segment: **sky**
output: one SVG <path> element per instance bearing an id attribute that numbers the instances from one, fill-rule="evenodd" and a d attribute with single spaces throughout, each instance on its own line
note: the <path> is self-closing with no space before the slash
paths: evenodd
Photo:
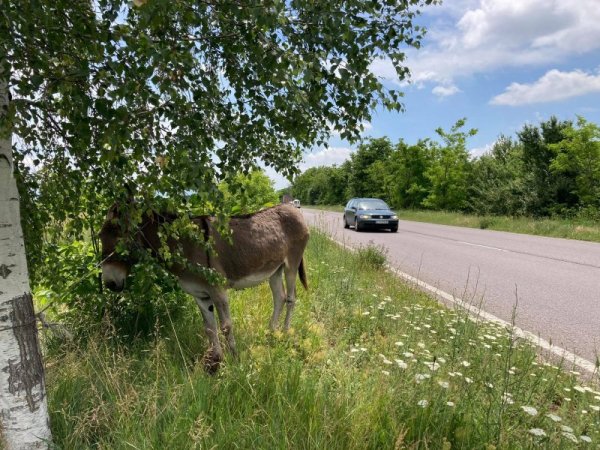
<path id="1" fill-rule="evenodd" d="M 479 133 L 468 141 L 469 152 L 475 157 L 490 148 L 500 135 L 512 136 L 527 123 L 536 124 L 554 115 L 563 120 L 575 120 L 578 114 L 593 122 L 600 123 L 600 0 L 446 0 L 443 4 L 424 8 L 417 22 L 427 28 L 428 32 L 419 50 L 408 50 L 406 62 L 411 71 L 410 82 L 398 80 L 389 61 L 377 59 L 371 66 L 371 71 L 381 78 L 386 86 L 398 88 L 404 92 L 404 113 L 390 112 L 380 109 L 374 110 L 371 122 L 364 124 L 364 137 L 388 137 L 394 142 L 403 139 L 409 144 L 426 137 L 436 138 L 435 129 L 441 127 L 447 130 L 460 118 L 467 117 L 467 128 L 477 128 Z M 328 149 L 314 148 L 305 154 L 300 167 L 302 171 L 310 167 L 338 164 L 349 158 L 356 147 L 332 135 Z M 277 189 L 289 186 L 289 181 L 268 168 L 267 173 L 274 181 Z"/>

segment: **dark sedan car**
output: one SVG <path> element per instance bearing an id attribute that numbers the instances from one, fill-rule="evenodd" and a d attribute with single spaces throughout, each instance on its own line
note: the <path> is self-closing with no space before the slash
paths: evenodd
<path id="1" fill-rule="evenodd" d="M 343 220 L 345 229 L 354 226 L 355 231 L 361 231 L 364 229 L 388 229 L 393 232 L 397 232 L 398 228 L 398 217 L 383 200 L 372 198 L 353 198 L 348 203 L 345 208 Z"/>

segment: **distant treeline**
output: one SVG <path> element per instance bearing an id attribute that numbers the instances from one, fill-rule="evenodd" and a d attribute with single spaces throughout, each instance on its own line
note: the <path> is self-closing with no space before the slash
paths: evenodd
<path id="1" fill-rule="evenodd" d="M 394 144 L 387 138 L 371 139 L 359 146 L 350 159 L 339 166 L 310 168 L 297 177 L 291 188 L 293 195 L 305 204 L 345 204 L 350 197 L 380 197 L 397 208 L 423 208 L 440 210 L 463 211 L 478 214 L 521 216 L 574 216 L 599 217 L 600 205 L 600 127 L 579 116 L 576 123 L 552 118 L 537 125 L 524 125 L 514 138 L 501 136 L 485 154 L 471 158 L 466 146 L 468 138 L 476 133 L 475 129 L 465 130 L 465 119 L 460 120 L 448 131 L 436 129 L 440 142 L 424 138 L 411 146 L 402 140 Z"/>

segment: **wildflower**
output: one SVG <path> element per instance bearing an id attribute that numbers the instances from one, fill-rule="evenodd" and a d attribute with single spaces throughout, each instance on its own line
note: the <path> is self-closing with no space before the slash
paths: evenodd
<path id="1" fill-rule="evenodd" d="M 400 341 L 396 341 L 398 342 L 395 342 L 395 345 L 400 347 L 405 345 L 404 344 L 404 343 Z"/>
<path id="2" fill-rule="evenodd" d="M 415 379 L 417 383 L 421 383 L 420 382 L 425 380 L 431 377 L 431 375 L 429 374 L 416 374 Z"/>
<path id="3" fill-rule="evenodd" d="M 469 367 L 471 365 L 470 362 L 464 360 L 461 364 L 465 367 Z"/>
<path id="4" fill-rule="evenodd" d="M 404 356 L 407 358 L 411 358 L 415 355 L 413 353 L 409 352 L 404 352 L 403 355 Z"/>
<path id="5" fill-rule="evenodd" d="M 507 404 L 514 404 L 514 400 L 512 398 L 512 394 L 505 392 L 504 394 L 503 392 L 502 398 L 503 402 Z"/>
<path id="6" fill-rule="evenodd" d="M 533 407 L 529 406 L 521 406 L 521 409 L 523 409 L 523 411 L 532 416 L 536 416 L 538 413 L 537 409 Z"/>
<path id="7" fill-rule="evenodd" d="M 436 371 L 440 368 L 440 364 L 435 361 L 432 362 L 426 361 L 423 363 L 432 371 Z"/>
<path id="8" fill-rule="evenodd" d="M 570 433 L 573 433 L 574 431 L 571 427 L 564 425 L 562 426 L 561 427 L 562 431 Z"/>
<path id="9" fill-rule="evenodd" d="M 560 422 L 562 420 L 561 417 L 558 416 L 554 414 L 548 414 L 545 416 L 556 422 Z"/>
<path id="10" fill-rule="evenodd" d="M 399 367 L 399 368 L 404 369 L 406 369 L 408 366 L 408 364 L 401 360 L 397 359 L 395 361 Z"/>
<path id="11" fill-rule="evenodd" d="M 586 391 L 583 387 L 579 386 L 575 386 L 573 389 L 578 392 L 583 393 L 587 392 Z"/>
<path id="12" fill-rule="evenodd" d="M 580 439 L 585 442 L 587 443 L 591 443 L 592 441 L 590 437 L 586 435 L 580 435 Z"/>
<path id="13" fill-rule="evenodd" d="M 423 408 L 427 407 L 429 403 L 428 400 L 422 399 L 424 400 L 420 400 L 417 404 Z"/>
<path id="14" fill-rule="evenodd" d="M 473 383 L 473 379 L 472 379 L 469 377 L 465 377 L 465 382 L 467 382 L 469 384 Z"/>
<path id="15" fill-rule="evenodd" d="M 416 345 L 420 348 L 423 349 L 425 348 L 425 344 L 422 342 L 420 342 Z"/>
<path id="16" fill-rule="evenodd" d="M 363 352 L 366 352 L 367 350 L 367 348 L 362 347 L 359 349 Z"/>
<path id="17" fill-rule="evenodd" d="M 578 441 L 577 437 L 573 434 L 569 432 L 563 432 L 562 435 L 568 439 L 575 443 L 578 443 Z"/>
<path id="18" fill-rule="evenodd" d="M 446 405 L 450 407 L 454 407 L 455 405 L 455 403 L 451 401 L 447 401 L 449 402 L 446 402 Z"/>
<path id="19" fill-rule="evenodd" d="M 391 375 L 390 374 L 390 372 L 385 370 L 382 370 L 382 373 L 387 376 Z"/>
<path id="20" fill-rule="evenodd" d="M 529 430 L 529 433 L 535 436 L 541 437 L 546 436 L 546 434 L 544 430 L 539 428 L 533 428 Z"/>
<path id="21" fill-rule="evenodd" d="M 564 401 L 571 402 L 572 399 L 568 397 L 564 397 L 564 399 L 563 397 Z"/>
<path id="22" fill-rule="evenodd" d="M 492 383 L 485 383 L 485 386 L 491 389 L 495 388 L 494 387 Z"/>
<path id="23" fill-rule="evenodd" d="M 449 382 L 445 381 L 438 381 L 438 384 L 444 389 L 448 389 L 449 387 Z"/>
<path id="24" fill-rule="evenodd" d="M 600 411 L 600 406 L 592 405 L 590 405 L 590 407 L 593 411 L 597 412 Z"/>
<path id="25" fill-rule="evenodd" d="M 370 312 L 368 311 L 366 311 L 361 314 L 364 316 L 370 315 Z"/>
<path id="26" fill-rule="evenodd" d="M 358 352 L 361 351 L 357 348 L 351 348 L 351 352 Z"/>

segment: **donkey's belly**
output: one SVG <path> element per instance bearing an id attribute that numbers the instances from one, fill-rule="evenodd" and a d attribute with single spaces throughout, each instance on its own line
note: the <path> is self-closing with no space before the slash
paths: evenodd
<path id="1" fill-rule="evenodd" d="M 246 276 L 237 280 L 231 280 L 231 287 L 235 289 L 242 289 L 255 286 L 261 283 L 271 277 L 275 273 L 277 269 L 266 272 L 260 272 Z"/>

